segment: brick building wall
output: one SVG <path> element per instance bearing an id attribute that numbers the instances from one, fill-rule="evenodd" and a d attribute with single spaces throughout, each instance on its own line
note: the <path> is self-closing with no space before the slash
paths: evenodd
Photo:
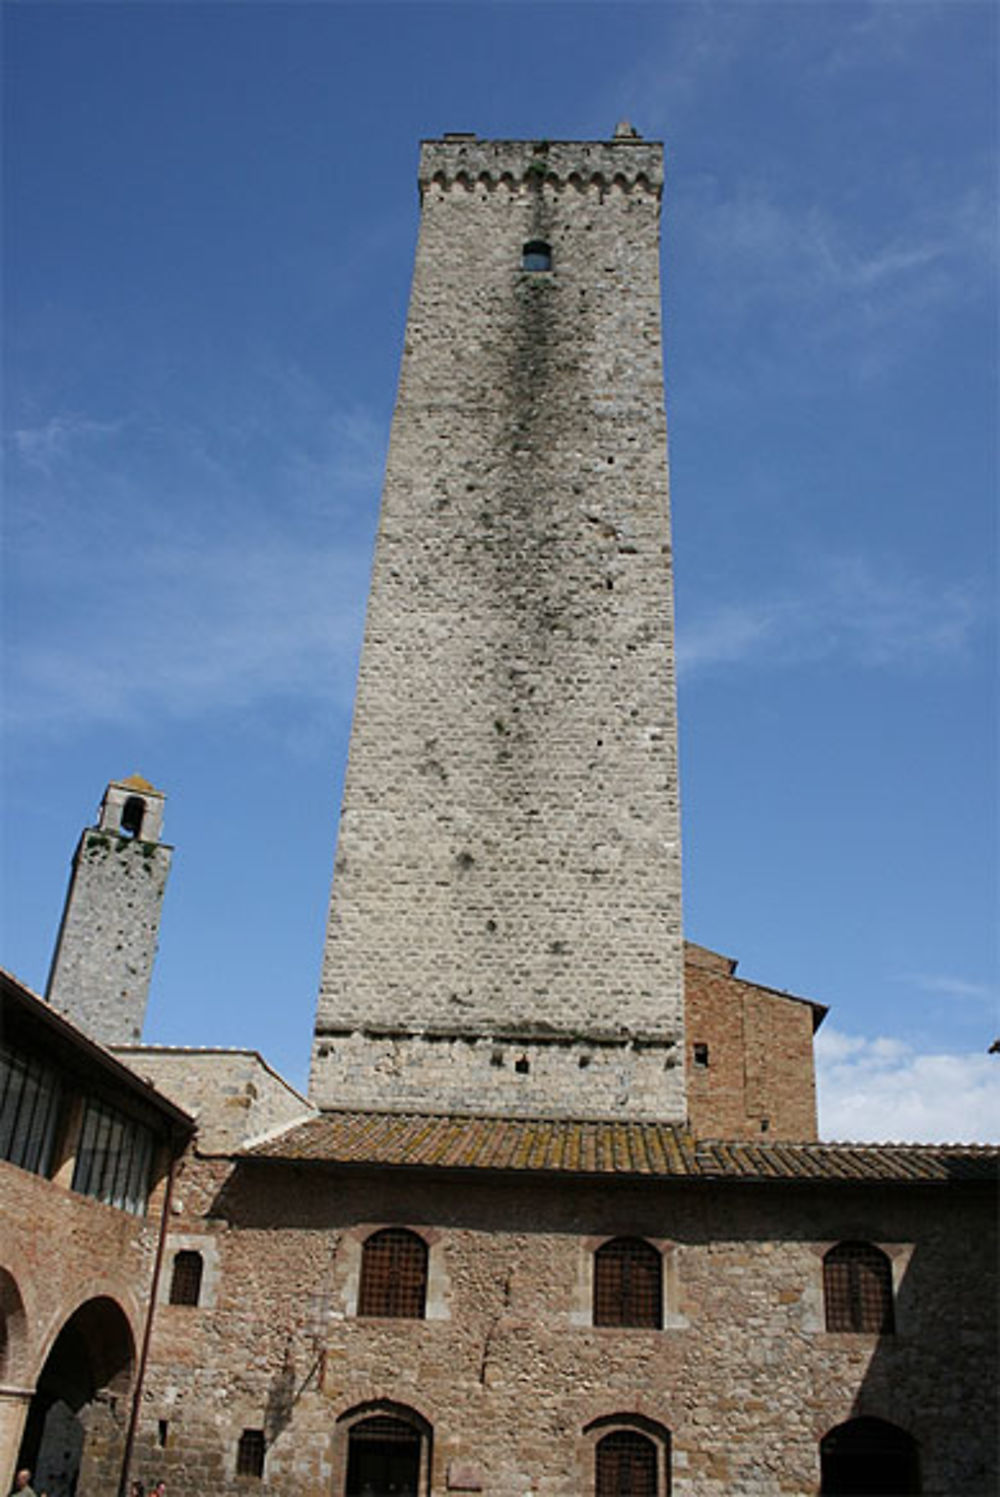
<path id="1" fill-rule="evenodd" d="M 315 1497 L 342 1490 L 349 1421 L 359 1411 L 401 1411 L 426 1423 L 427 1493 L 483 1492 L 495 1497 L 582 1497 L 593 1490 L 594 1443 L 608 1423 L 652 1431 L 670 1456 L 674 1497 L 768 1497 L 819 1492 L 819 1440 L 856 1413 L 886 1418 L 919 1440 L 925 1497 L 986 1496 L 997 1479 L 991 1398 L 996 1249 L 990 1194 L 956 1184 L 897 1187 L 514 1179 L 472 1172 L 461 1178 L 399 1170 L 353 1170 L 190 1159 L 179 1186 L 188 1229 L 217 1254 L 218 1276 L 210 1306 L 165 1306 L 159 1313 L 140 1438 L 140 1468 L 179 1491 L 256 1492 Z M 665 1255 L 665 1305 L 662 1329 L 593 1327 L 591 1313 L 592 1254 L 603 1239 L 620 1234 L 644 1236 Z M 891 1336 L 826 1332 L 823 1312 L 822 1253 L 847 1236 L 879 1244 L 893 1264 L 896 1328 Z M 358 1318 L 357 1265 L 363 1237 L 387 1223 L 412 1227 L 429 1243 L 432 1292 L 425 1320 Z M 267 1445 L 263 1478 L 235 1477 L 236 1451 L 244 1429 L 262 1431 Z"/>
<path id="2" fill-rule="evenodd" d="M 685 942 L 685 992 L 688 1105 L 691 1130 L 699 1137 L 784 1139 L 805 1141 L 817 1138 L 813 1035 L 826 1010 L 821 1006 L 737 977 L 735 961 L 690 942 Z"/>

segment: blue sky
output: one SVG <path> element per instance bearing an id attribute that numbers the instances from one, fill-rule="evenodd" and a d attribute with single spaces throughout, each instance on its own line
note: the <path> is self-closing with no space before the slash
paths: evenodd
<path id="1" fill-rule="evenodd" d="M 298 1084 L 304 1083 L 366 586 L 417 224 L 417 140 L 455 129 L 502 137 L 603 138 L 623 115 L 667 146 L 664 290 L 681 689 L 686 926 L 690 937 L 739 958 L 742 974 L 831 1005 L 820 1043 L 822 1129 L 830 1137 L 998 1138 L 997 1061 L 984 1053 L 998 1026 L 995 652 L 997 9 L 990 3 L 495 4 L 24 3 L 5 5 L 5 694 L 3 963 L 43 988 L 73 847 L 109 780 L 138 770 L 168 792 L 166 836 L 177 848 L 146 1028 L 151 1042 L 253 1045 Z"/>

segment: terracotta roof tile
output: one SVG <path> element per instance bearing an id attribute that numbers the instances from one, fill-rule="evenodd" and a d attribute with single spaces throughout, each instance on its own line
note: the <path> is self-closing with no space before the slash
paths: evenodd
<path id="1" fill-rule="evenodd" d="M 326 1162 L 332 1165 L 379 1165 L 464 1170 L 769 1181 L 773 1180 L 904 1181 L 996 1180 L 1000 1166 L 1000 1148 L 982 1146 L 755 1142 L 694 1139 L 684 1127 L 662 1122 L 629 1122 L 345 1112 L 327 1111 L 245 1150 L 253 1158 Z"/>

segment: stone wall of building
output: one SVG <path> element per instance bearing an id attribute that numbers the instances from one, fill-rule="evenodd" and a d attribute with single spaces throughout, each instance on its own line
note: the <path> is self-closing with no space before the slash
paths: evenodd
<path id="1" fill-rule="evenodd" d="M 202 1240 L 218 1265 L 210 1306 L 164 1306 L 158 1314 L 138 1451 L 143 1475 L 164 1472 L 171 1490 L 323 1496 L 342 1489 L 348 1424 L 360 1412 L 399 1412 L 425 1430 L 430 1497 L 477 1491 L 496 1497 L 581 1497 L 593 1490 L 594 1441 L 610 1426 L 650 1431 L 670 1458 L 674 1497 L 804 1497 L 819 1491 L 819 1441 L 830 1429 L 857 1414 L 881 1417 L 909 1431 L 920 1444 L 924 1497 L 986 1496 L 997 1481 L 992 1398 L 996 1244 L 990 1192 L 954 1183 L 923 1187 L 600 1181 L 462 1176 L 251 1163 L 232 1168 L 220 1160 L 189 1160 L 178 1186 L 185 1243 Z M 591 1313 L 592 1254 L 602 1241 L 621 1234 L 645 1237 L 664 1253 L 665 1309 L 662 1329 L 594 1328 Z M 890 1336 L 825 1331 L 821 1258 L 843 1238 L 878 1244 L 893 1264 L 896 1329 Z M 386 1224 L 407 1226 L 429 1243 L 431 1296 L 423 1321 L 357 1317 L 358 1262 L 364 1237 Z M 263 1478 L 233 1475 L 241 1431 L 262 1430 L 267 1445 Z"/>
<path id="2" fill-rule="evenodd" d="M 685 945 L 685 991 L 688 1101 L 690 1127 L 698 1137 L 809 1141 L 817 1137 L 813 1036 L 822 1007 L 735 976 L 736 962 L 688 941 Z"/>
<path id="3" fill-rule="evenodd" d="M 204 1152 L 228 1152 L 251 1140 L 310 1114 L 310 1104 L 254 1050 L 183 1047 L 145 1046 L 116 1046 L 111 1052 L 197 1120 L 199 1148 Z"/>
<path id="4" fill-rule="evenodd" d="M 597 1091 L 577 1059 L 549 1077 L 547 1110 L 569 1116 L 592 1110 L 683 1119 L 680 872 L 669 517 L 660 325 L 659 230 L 662 148 L 630 137 L 605 143 L 485 142 L 456 138 L 425 143 L 421 159 L 422 216 L 341 818 L 326 956 L 317 1017 L 311 1095 L 319 1105 L 391 1107 L 382 1070 L 354 1062 L 371 1037 L 373 1060 L 385 1062 L 387 1033 L 411 1087 L 426 1075 L 425 1107 L 507 1110 L 523 1095 L 519 1075 L 456 1046 L 449 1066 L 407 1058 L 447 1037 L 491 1040 L 509 1033 L 571 1042 L 594 1033 L 661 1046 L 656 1087 L 630 1059 L 613 1089 Z M 524 246 L 544 242 L 551 252 L 550 270 L 524 269 Z"/>

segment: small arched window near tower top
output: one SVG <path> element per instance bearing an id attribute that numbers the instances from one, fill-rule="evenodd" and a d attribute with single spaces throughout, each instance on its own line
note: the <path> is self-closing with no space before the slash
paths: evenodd
<path id="1" fill-rule="evenodd" d="M 550 245 L 544 241 L 538 240 L 533 240 L 524 244 L 522 251 L 522 268 L 527 271 L 537 272 L 552 270 L 552 253 Z"/>
<path id="2" fill-rule="evenodd" d="M 140 796 L 129 796 L 125 801 L 121 811 L 120 825 L 122 832 L 136 838 L 140 836 L 146 809 L 146 803 Z"/>

